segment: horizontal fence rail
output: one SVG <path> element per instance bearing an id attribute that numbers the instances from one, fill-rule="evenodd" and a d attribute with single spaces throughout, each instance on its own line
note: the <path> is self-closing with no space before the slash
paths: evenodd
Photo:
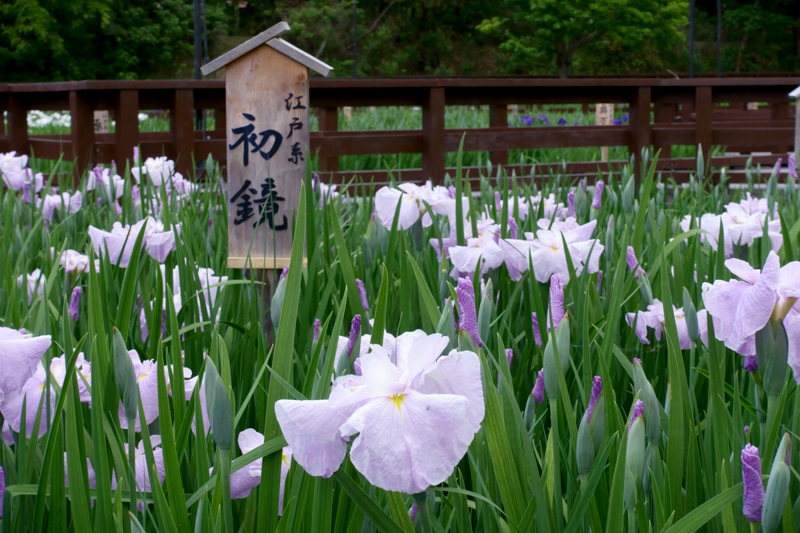
<path id="1" fill-rule="evenodd" d="M 408 180 L 441 182 L 446 172 L 445 153 L 457 151 L 463 136 L 465 151 L 489 151 L 491 161 L 523 176 L 562 168 L 572 174 L 595 174 L 617 168 L 625 161 L 508 166 L 508 150 L 523 149 L 626 146 L 636 159 L 646 146 L 662 151 L 659 168 L 680 173 L 694 168 L 694 160 L 669 158 L 672 145 L 699 145 L 707 155 L 712 146 L 725 146 L 728 151 L 748 154 L 763 152 L 777 154 L 756 156 L 755 163 L 772 164 L 794 146 L 794 106 L 787 94 L 800 83 L 800 77 L 706 78 L 684 79 L 633 78 L 595 78 L 560 79 L 522 78 L 434 78 L 310 79 L 310 105 L 319 118 L 319 131 L 311 133 L 310 153 L 319 155 L 319 170 L 325 180 L 339 184 L 355 176 L 387 182 L 389 170 L 340 170 L 338 156 L 351 155 L 421 153 L 422 168 L 394 170 Z M 143 157 L 166 155 L 176 160 L 177 170 L 187 176 L 192 174 L 192 160 L 201 161 L 209 155 L 224 163 L 227 155 L 226 142 L 225 88 L 223 80 L 152 80 L 144 81 L 87 81 L 19 84 L 0 84 L 0 111 L 7 112 L 6 130 L 0 132 L 0 152 L 15 151 L 47 159 L 74 158 L 80 171 L 98 163 L 123 162 L 131 159 L 134 146 L 140 146 Z M 630 122 L 617 126 L 571 126 L 509 127 L 509 105 L 573 105 L 589 114 L 598 102 L 626 105 Z M 379 131 L 338 131 L 339 109 L 348 106 L 419 106 L 423 112 L 421 130 Z M 69 135 L 28 135 L 27 113 L 31 110 L 70 111 L 71 126 Z M 489 106 L 490 118 L 488 128 L 452 129 L 445 128 L 445 106 Z M 170 128 L 169 132 L 140 132 L 138 112 L 153 109 L 169 110 Z M 115 133 L 94 133 L 93 111 L 109 110 L 115 121 Z M 216 128 L 205 132 L 194 129 L 197 109 L 213 113 Z M 714 166 L 742 166 L 747 156 L 714 157 Z M 755 111 L 747 108 L 752 101 L 763 105 Z"/>

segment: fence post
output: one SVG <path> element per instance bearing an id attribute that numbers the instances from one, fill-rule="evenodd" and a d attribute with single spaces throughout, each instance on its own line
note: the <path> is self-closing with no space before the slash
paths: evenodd
<path id="1" fill-rule="evenodd" d="M 69 93 L 69 100 L 71 119 L 71 132 L 72 156 L 75 161 L 73 172 L 77 183 L 83 173 L 90 168 L 94 153 L 94 143 L 93 106 L 86 91 L 72 90 Z"/>
<path id="2" fill-rule="evenodd" d="M 139 124 L 138 120 L 139 102 L 138 90 L 134 89 L 123 89 L 118 92 L 116 111 L 115 109 L 116 119 L 115 136 L 116 140 L 115 155 L 118 171 L 124 170 L 126 162 L 131 161 L 132 166 L 133 149 L 138 146 L 139 140 Z M 140 161 L 143 159 L 140 154 Z"/>
<path id="3" fill-rule="evenodd" d="M 629 151 L 633 152 L 634 158 L 634 176 L 638 181 L 643 177 L 641 169 L 642 159 L 641 153 L 644 148 L 649 149 L 652 144 L 651 101 L 651 87 L 647 86 L 641 86 L 637 88 L 633 98 L 629 105 L 629 126 L 630 134 Z"/>
<path id="4" fill-rule="evenodd" d="M 194 97 L 192 89 L 175 89 L 173 97 L 172 109 L 170 111 L 170 120 L 174 158 L 176 162 L 176 172 L 180 172 L 185 178 L 193 181 L 195 177 L 193 166 L 194 140 Z"/>
<path id="5" fill-rule="evenodd" d="M 489 126 L 493 128 L 498 127 L 506 128 L 508 125 L 508 109 L 506 105 L 492 105 L 490 107 Z M 489 155 L 491 163 L 496 166 L 500 165 L 504 166 L 508 165 L 508 151 L 492 151 Z"/>
<path id="6" fill-rule="evenodd" d="M 695 144 L 702 147 L 704 157 L 706 162 L 710 160 L 710 152 L 712 144 L 712 130 L 713 108 L 712 90 L 711 86 L 697 86 L 695 90 Z"/>
<path id="7" fill-rule="evenodd" d="M 656 103 L 654 106 L 655 125 L 668 125 L 674 122 L 677 112 L 677 104 L 669 102 L 665 102 L 663 103 Z M 655 150 L 660 152 L 659 158 L 664 159 L 671 158 L 671 145 L 668 143 L 661 142 L 655 145 Z"/>
<path id="8" fill-rule="evenodd" d="M 425 98 L 423 108 L 423 142 L 422 165 L 422 180 L 430 179 L 434 185 L 443 183 L 445 171 L 445 151 L 444 146 L 445 124 L 445 91 L 443 87 L 430 87 Z"/>
<path id="9" fill-rule="evenodd" d="M 11 91 L 8 95 L 8 136 L 9 150 L 17 152 L 17 155 L 22 154 L 30 154 L 28 134 L 27 113 L 27 107 L 25 102 L 16 94 Z"/>
<path id="10" fill-rule="evenodd" d="M 334 132 L 338 131 L 338 107 L 328 107 L 326 108 L 318 108 L 319 126 L 319 130 L 323 136 L 327 132 Z M 336 172 L 339 170 L 339 163 L 338 156 L 320 156 L 319 161 L 319 169 L 321 174 Z"/>

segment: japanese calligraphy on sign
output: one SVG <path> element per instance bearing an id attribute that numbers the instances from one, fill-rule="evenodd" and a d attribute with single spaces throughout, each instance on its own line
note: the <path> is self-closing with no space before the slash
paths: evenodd
<path id="1" fill-rule="evenodd" d="M 306 175 L 306 160 L 309 147 L 309 107 L 308 68 L 326 77 L 333 68 L 277 37 L 290 29 L 287 23 L 280 22 L 201 67 L 202 74 L 207 75 L 225 67 L 228 225 L 228 267 L 235 268 L 279 269 L 287 265 L 291 256 L 292 240 L 291 223 L 299 202 L 301 185 Z"/>
<path id="2" fill-rule="evenodd" d="M 109 133 L 109 112 L 106 110 L 101 111 L 95 110 L 93 114 L 93 127 L 95 133 Z"/>
<path id="3" fill-rule="evenodd" d="M 305 166 L 309 144 L 307 68 L 268 46 L 261 46 L 227 67 L 226 78 L 228 177 L 229 256 L 243 258 L 249 254 L 252 259 L 287 258 L 291 256 L 292 235 L 290 225 L 299 200 L 300 187 L 306 173 Z"/>
<path id="4" fill-rule="evenodd" d="M 613 125 L 614 113 L 614 103 L 597 103 L 596 106 L 596 126 L 608 126 Z"/>

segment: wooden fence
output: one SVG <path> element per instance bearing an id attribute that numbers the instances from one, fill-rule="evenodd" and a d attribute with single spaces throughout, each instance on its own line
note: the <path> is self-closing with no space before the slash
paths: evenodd
<path id="1" fill-rule="evenodd" d="M 594 78 L 560 79 L 522 78 L 442 78 L 310 79 L 310 104 L 319 117 L 319 131 L 311 133 L 311 152 L 319 154 L 319 170 L 326 181 L 341 182 L 357 175 L 380 182 L 387 180 L 387 171 L 374 170 L 354 172 L 339 168 L 338 155 L 422 153 L 422 169 L 402 169 L 404 179 L 441 181 L 446 172 L 445 153 L 456 151 L 465 132 L 464 151 L 488 151 L 493 164 L 507 165 L 509 149 L 627 146 L 633 155 L 650 146 L 662 149 L 661 169 L 677 171 L 693 168 L 694 160 L 668 158 L 670 145 L 701 145 L 707 155 L 712 146 L 724 146 L 733 153 L 770 152 L 777 155 L 757 157 L 756 162 L 770 164 L 793 147 L 793 109 L 787 93 L 800 84 L 800 77 L 660 79 L 656 78 Z M 0 152 L 14 150 L 44 158 L 73 157 L 81 170 L 93 164 L 130 160 L 134 146 L 140 145 L 143 157 L 165 155 L 177 160 L 177 170 L 191 176 L 192 155 L 198 161 L 210 155 L 224 162 L 226 158 L 226 125 L 224 80 L 152 80 L 148 81 L 88 81 L 0 85 L 0 111 L 7 112 L 7 131 L 0 130 Z M 628 124 L 605 126 L 509 127 L 509 105 L 574 105 L 591 114 L 597 102 L 626 105 L 630 116 Z M 382 131 L 338 131 L 339 109 L 346 106 L 418 106 L 423 110 L 421 130 Z M 70 111 L 72 127 L 69 135 L 29 135 L 27 117 L 30 110 Z M 489 128 L 449 129 L 445 128 L 445 106 L 490 106 Z M 169 110 L 170 128 L 169 132 L 140 132 L 138 112 L 153 109 Z M 568 173 L 595 174 L 623 163 L 574 162 L 567 165 Z M 109 110 L 115 122 L 115 132 L 94 134 L 93 111 Z M 195 110 L 211 110 L 215 119 L 215 129 L 207 132 L 195 131 Z M 715 158 L 714 165 L 738 166 L 745 163 L 746 156 Z M 529 174 L 535 170 L 530 166 L 510 165 L 519 174 Z M 747 103 L 760 102 L 759 110 L 748 110 Z"/>

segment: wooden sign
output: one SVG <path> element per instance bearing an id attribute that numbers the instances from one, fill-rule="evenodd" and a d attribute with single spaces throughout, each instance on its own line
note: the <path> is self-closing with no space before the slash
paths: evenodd
<path id="1" fill-rule="evenodd" d="M 332 68 L 288 43 L 276 37 L 289 29 L 288 24 L 280 23 L 202 67 L 204 75 L 224 66 L 226 83 L 228 220 L 228 268 L 278 269 L 288 265 L 292 246 L 291 220 L 299 202 L 301 184 L 306 175 L 307 153 L 309 145 L 309 106 L 308 67 L 326 76 Z"/>
<path id="2" fill-rule="evenodd" d="M 109 133 L 109 113 L 107 110 L 101 111 L 95 110 L 93 117 L 94 133 Z"/>
<path id="3" fill-rule="evenodd" d="M 598 103 L 596 106 L 596 126 L 608 126 L 613 125 L 614 115 L 614 103 Z M 608 147 L 604 145 L 601 149 L 601 162 L 608 162 Z"/>
<path id="4" fill-rule="evenodd" d="M 613 125 L 614 113 L 614 103 L 597 103 L 596 106 L 596 126 L 608 126 Z"/>

